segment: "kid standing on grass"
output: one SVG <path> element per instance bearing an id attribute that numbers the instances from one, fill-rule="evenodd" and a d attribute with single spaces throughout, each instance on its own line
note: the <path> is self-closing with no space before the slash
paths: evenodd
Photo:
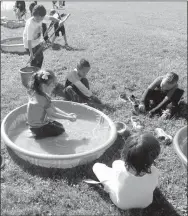
<path id="1" fill-rule="evenodd" d="M 65 83 L 65 87 L 64 91 L 66 99 L 69 100 L 76 102 L 80 102 L 87 101 L 92 99 L 96 100 L 96 98 L 93 94 L 89 88 L 89 83 L 87 78 L 86 77 L 90 69 L 90 65 L 88 61 L 84 59 L 81 59 L 76 68 L 67 75 Z"/>
<path id="2" fill-rule="evenodd" d="M 158 156 L 160 152 L 160 146 L 158 142 L 154 136 L 150 133 L 146 133 L 142 135 L 137 134 L 131 137 L 129 137 L 125 146 L 122 153 L 122 160 L 118 160 L 114 161 L 111 169 L 104 164 L 100 163 L 95 163 L 93 167 L 93 171 L 99 180 L 104 186 L 104 190 L 109 194 L 112 201 L 117 207 L 124 210 L 134 208 L 144 208 L 148 206 L 152 203 L 153 199 L 153 190 L 157 187 L 159 174 L 159 170 L 153 165 L 154 161 Z"/>
<path id="3" fill-rule="evenodd" d="M 60 119 L 66 119 L 73 122 L 76 121 L 76 115 L 73 113 L 66 113 L 60 109 L 54 106 L 49 96 L 55 86 L 56 80 L 56 78 L 53 72 L 49 70 L 39 70 L 38 72 L 34 73 L 31 79 L 31 82 L 29 86 L 30 90 L 28 106 L 27 105 L 27 110 L 28 124 L 31 131 L 35 136 L 35 138 L 43 138 L 47 137 L 56 136 L 61 134 L 66 131 L 65 130 L 62 124 L 56 121 L 50 119 L 50 117 L 52 117 Z"/>
<path id="4" fill-rule="evenodd" d="M 35 5 L 32 12 L 32 17 L 27 20 L 23 34 L 23 40 L 24 46 L 28 52 L 30 56 L 30 61 L 31 61 L 30 65 L 33 66 L 41 68 L 42 67 L 43 59 L 43 41 L 42 26 L 42 22 L 44 18 L 51 20 L 55 22 L 59 22 L 59 20 L 55 18 L 50 16 L 46 16 L 46 10 L 43 5 Z M 60 27 L 61 25 L 62 23 L 63 25 L 64 20 L 59 23 Z"/>
<path id="5" fill-rule="evenodd" d="M 155 114 L 162 114 L 162 118 L 166 119 L 170 118 L 175 114 L 178 112 L 178 104 L 184 92 L 185 91 L 179 88 L 178 87 L 178 83 L 179 77 L 176 73 L 170 72 L 163 76 L 161 76 L 155 79 L 149 86 L 144 93 L 141 99 L 141 101 L 139 105 L 139 111 L 144 113 L 148 112 L 150 116 L 154 115 Z"/>
<path id="6" fill-rule="evenodd" d="M 47 44 L 50 44 L 51 43 L 49 39 L 48 35 L 46 31 L 47 31 L 47 24 L 42 22 L 42 30 L 44 39 Z M 32 12 L 34 7 L 35 7 L 36 4 L 37 6 L 37 2 L 35 1 L 36 2 L 32 2 L 29 7 L 29 9 L 32 17 Z"/>
<path id="7" fill-rule="evenodd" d="M 61 25 L 61 27 L 59 27 L 58 23 L 54 23 L 52 20 L 52 23 L 49 25 L 54 25 L 54 28 L 55 34 L 52 40 L 52 48 L 54 44 L 56 38 L 59 37 L 59 33 L 61 32 L 61 33 L 64 38 L 65 44 L 65 46 L 68 46 L 66 34 L 64 25 Z M 56 18 L 57 19 L 61 20 L 61 16 L 62 17 L 66 16 L 64 14 L 60 15 L 59 14 L 55 9 L 52 9 L 50 12 L 50 16 L 52 16 Z M 66 15 L 69 16 L 70 16 L 70 14 Z"/>

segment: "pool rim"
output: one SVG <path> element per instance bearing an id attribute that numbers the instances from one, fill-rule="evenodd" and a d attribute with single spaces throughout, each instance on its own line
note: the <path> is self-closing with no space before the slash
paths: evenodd
<path id="1" fill-rule="evenodd" d="M 51 101 L 57 103 L 62 101 L 64 103 L 70 103 L 78 105 L 94 111 L 95 112 L 96 112 L 102 116 L 107 120 L 109 125 L 111 129 L 111 132 L 109 137 L 104 144 L 99 147 L 89 151 L 82 153 L 75 154 L 61 155 L 47 154 L 33 153 L 31 152 L 18 147 L 14 142 L 12 142 L 8 135 L 5 131 L 5 125 L 7 120 L 11 114 L 20 109 L 28 105 L 26 104 L 22 105 L 14 109 L 6 115 L 1 124 L 1 136 L 6 145 L 12 149 L 12 150 L 23 154 L 33 158 L 42 159 L 58 160 L 61 159 L 76 159 L 88 157 L 89 155 L 93 155 L 98 153 L 96 152 L 100 152 L 104 151 L 113 144 L 117 137 L 117 131 L 114 122 L 106 115 L 102 112 L 94 108 L 87 105 L 74 102 L 59 100 L 53 100 Z"/>
<path id="2" fill-rule="evenodd" d="M 1 40 L 1 47 L 14 47 L 23 46 L 24 47 L 23 41 L 23 37 L 11 37 L 13 38 L 8 38 Z M 13 42 L 14 39 L 18 39 L 16 40 L 21 39 L 22 41 L 22 43 L 18 44 L 7 44 L 5 43 L 12 40 Z"/>
<path id="3" fill-rule="evenodd" d="M 187 165 L 187 159 L 183 152 L 182 151 L 178 143 L 179 143 L 179 137 L 182 131 L 186 130 L 187 133 L 187 126 L 183 126 L 185 127 L 180 128 L 175 135 L 173 140 L 173 144 L 175 151 L 180 159 L 181 159 L 184 164 Z"/>

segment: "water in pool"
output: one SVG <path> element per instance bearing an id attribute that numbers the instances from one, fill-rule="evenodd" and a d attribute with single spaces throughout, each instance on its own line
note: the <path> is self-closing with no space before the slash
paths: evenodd
<path id="1" fill-rule="evenodd" d="M 90 121 L 79 119 L 78 118 L 76 122 L 72 122 L 64 120 L 57 120 L 63 124 L 66 132 L 59 136 L 55 137 L 51 137 L 38 140 L 35 140 L 30 131 L 24 122 L 20 123 L 14 130 L 10 132 L 9 136 L 14 143 L 18 146 L 26 150 L 37 153 L 48 154 L 64 155 L 69 154 L 73 154 L 85 152 L 96 148 L 103 144 L 108 138 L 110 133 L 107 123 L 105 123 L 101 126 L 94 121 Z"/>

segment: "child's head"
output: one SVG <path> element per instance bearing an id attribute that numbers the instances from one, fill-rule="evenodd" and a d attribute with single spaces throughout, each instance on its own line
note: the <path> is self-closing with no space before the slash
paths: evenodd
<path id="1" fill-rule="evenodd" d="M 179 79 L 179 77 L 176 73 L 170 72 L 171 73 L 167 73 L 162 80 L 161 85 L 161 89 L 164 91 L 172 89 L 175 85 L 176 86 Z"/>
<path id="2" fill-rule="evenodd" d="M 56 12 L 56 10 L 55 9 L 51 9 L 50 12 L 50 16 L 53 16 Z"/>
<path id="3" fill-rule="evenodd" d="M 46 10 L 44 6 L 42 5 L 35 5 L 32 11 L 32 16 L 33 16 L 35 21 L 37 22 L 41 22 L 44 18 L 44 17 L 46 14 Z"/>
<path id="4" fill-rule="evenodd" d="M 33 7 L 34 8 L 37 4 L 34 2 L 33 2 L 29 5 L 29 9 L 32 16 Z"/>
<path id="5" fill-rule="evenodd" d="M 78 74 L 82 77 L 84 78 L 84 76 L 85 78 L 90 69 L 90 65 L 88 61 L 84 59 L 81 59 L 79 63 L 77 65 Z"/>
<path id="6" fill-rule="evenodd" d="M 122 158 L 125 162 L 126 165 L 129 171 L 130 168 L 136 172 L 136 175 L 141 175 L 141 173 L 150 173 L 151 171 L 150 169 L 155 160 L 158 156 L 160 152 L 160 145 L 157 139 L 150 133 L 146 133 L 142 134 L 137 134 L 132 136 L 128 138 L 127 142 L 122 152 Z"/>
<path id="7" fill-rule="evenodd" d="M 54 73 L 50 70 L 46 70 L 42 69 L 32 75 L 31 80 L 29 86 L 32 91 L 34 91 L 39 94 L 42 95 L 45 93 L 49 93 L 50 94 L 54 88 L 56 84 L 56 77 Z"/>

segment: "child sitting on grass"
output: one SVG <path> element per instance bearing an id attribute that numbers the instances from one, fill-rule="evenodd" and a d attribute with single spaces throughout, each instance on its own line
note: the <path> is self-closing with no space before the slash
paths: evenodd
<path id="1" fill-rule="evenodd" d="M 32 17 L 27 20 L 25 26 L 25 28 L 23 34 L 23 41 L 25 49 L 27 50 L 30 56 L 30 65 L 36 67 L 40 68 L 42 67 L 43 59 L 43 41 L 42 26 L 42 22 L 44 19 L 45 18 L 51 20 L 55 22 L 59 22 L 59 20 L 51 16 L 46 16 L 46 10 L 43 5 L 35 5 L 32 12 Z M 62 21 L 58 24 L 61 26 L 62 25 L 64 21 Z"/>
<path id="2" fill-rule="evenodd" d="M 61 25 L 61 27 L 59 27 L 58 23 L 53 24 L 55 23 L 53 22 L 49 25 L 54 25 L 54 28 L 55 34 L 52 40 L 52 47 L 54 47 L 54 43 L 56 38 L 59 37 L 59 36 L 60 31 L 63 37 L 64 37 L 65 45 L 66 46 L 68 46 L 66 34 L 64 25 Z M 56 18 L 57 19 L 61 20 L 61 16 L 62 17 L 66 16 L 63 14 L 60 16 L 58 12 L 54 9 L 53 8 L 50 12 L 50 16 L 52 16 Z M 67 17 L 71 15 L 69 14 L 68 14 Z"/>
<path id="3" fill-rule="evenodd" d="M 163 115 L 161 117 L 165 119 L 171 118 L 175 114 L 178 112 L 178 104 L 184 92 L 185 91 L 179 88 L 178 89 L 178 84 L 179 76 L 175 73 L 171 72 L 157 78 L 149 86 L 146 90 L 143 95 L 140 103 L 138 107 L 139 111 L 143 113 L 148 112 L 151 117 L 154 114 L 158 114 Z"/>
<path id="4" fill-rule="evenodd" d="M 51 100 L 49 95 L 52 91 L 55 86 L 56 80 L 56 78 L 53 72 L 49 70 L 39 70 L 39 71 L 33 74 L 31 80 L 29 87 L 30 91 L 29 96 L 29 100 L 27 108 L 28 124 L 31 131 L 35 136 L 35 138 L 43 138 L 47 137 L 56 136 L 62 134 L 65 130 L 62 124 L 56 121 L 50 119 L 49 117 L 52 117 L 60 119 L 65 119 L 69 120 L 73 122 L 76 121 L 76 115 L 73 113 L 66 113 L 60 109 L 54 106 Z"/>
<path id="5" fill-rule="evenodd" d="M 93 171 L 99 180 L 103 185 L 105 191 L 109 194 L 112 201 L 117 207 L 124 210 L 134 208 L 145 208 L 151 204 L 153 200 L 153 192 L 158 184 L 159 170 L 153 165 L 155 160 L 158 156 L 160 152 L 160 146 L 157 140 L 151 133 L 146 133 L 142 135 L 137 134 L 129 137 L 122 152 L 122 160 L 117 160 L 112 163 L 112 168 L 108 167 L 104 164 L 100 163 L 95 163 L 93 167 Z"/>
<path id="6" fill-rule="evenodd" d="M 79 63 L 77 64 L 77 68 L 76 68 L 67 75 L 65 85 L 64 93 L 67 100 L 70 100 L 76 102 L 86 102 L 89 100 L 96 100 L 97 102 L 97 99 L 93 94 L 89 88 L 89 83 L 86 77 L 90 69 L 90 65 L 88 61 L 84 59 L 81 59 Z"/>

